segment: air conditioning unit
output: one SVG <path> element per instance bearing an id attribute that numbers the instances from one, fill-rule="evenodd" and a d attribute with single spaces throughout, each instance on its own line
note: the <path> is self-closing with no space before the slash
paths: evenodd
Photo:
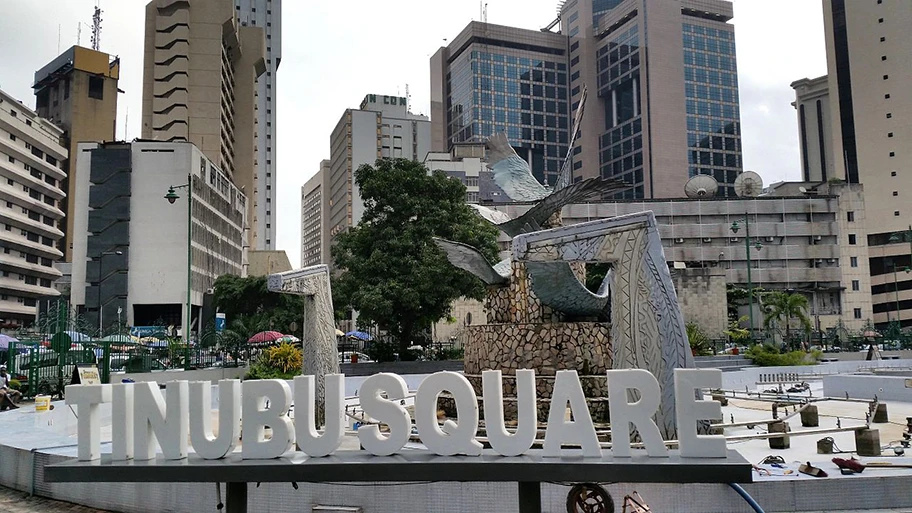
<path id="1" fill-rule="evenodd" d="M 770 236 L 769 236 L 765 238 L 766 242 L 772 242 L 774 241 L 774 237 Z"/>
<path id="2" fill-rule="evenodd" d="M 814 237 L 814 240 L 819 241 L 823 240 L 822 239 L 822 236 L 818 235 Z"/>
<path id="3" fill-rule="evenodd" d="M 701 240 L 705 243 L 709 243 L 713 240 L 711 239 L 712 238 L 706 237 Z"/>
<path id="4" fill-rule="evenodd" d="M 730 240 L 730 242 L 734 243 L 739 242 L 740 239 L 737 237 L 731 237 Z"/>
<path id="5" fill-rule="evenodd" d="M 680 244 L 684 243 L 684 239 L 682 238 L 675 238 L 674 241 L 676 244 Z"/>

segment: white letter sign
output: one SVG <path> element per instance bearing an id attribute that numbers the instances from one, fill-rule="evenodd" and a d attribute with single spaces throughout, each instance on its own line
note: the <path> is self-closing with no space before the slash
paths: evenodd
<path id="1" fill-rule="evenodd" d="M 722 380 L 722 371 L 717 369 L 674 369 L 674 385 L 676 400 L 676 415 L 680 453 L 682 457 L 710 458 L 715 457 L 723 458 L 727 456 L 725 437 L 720 435 L 697 435 L 697 421 L 702 420 L 722 419 L 721 404 L 717 401 L 695 400 L 695 394 L 703 388 L 721 388 Z"/>
<path id="2" fill-rule="evenodd" d="M 191 443 L 196 453 L 205 459 L 220 459 L 234 451 L 240 436 L 241 394 L 241 380 L 219 380 L 218 437 L 212 436 L 212 384 L 208 381 L 194 382 L 190 383 L 190 405 L 191 429 L 190 433 Z"/>
<path id="3" fill-rule="evenodd" d="M 111 385 L 70 385 L 65 388 L 66 405 L 76 405 L 78 418 L 77 424 L 78 446 L 78 461 L 91 461 L 100 459 L 100 430 L 101 432 L 99 405 L 111 401 Z"/>
<path id="4" fill-rule="evenodd" d="M 475 456 L 482 454 L 483 445 L 474 439 L 478 429 L 479 413 L 477 397 L 470 383 L 462 374 L 446 371 L 442 371 L 432 374 L 424 379 L 418 389 L 416 399 L 416 426 L 422 442 L 430 451 L 442 456 L 448 456 L 460 454 Z M 451 420 L 445 420 L 442 430 L 438 424 L 437 415 L 437 398 L 442 391 L 450 391 L 456 405 L 458 423 Z"/>
<path id="5" fill-rule="evenodd" d="M 292 423 L 287 414 L 292 402 L 291 389 L 284 380 L 271 379 L 244 381 L 242 385 L 243 393 L 242 403 L 243 419 L 243 432 L 242 459 L 267 459 L 278 458 L 293 448 L 295 431 Z M 272 438 L 268 440 L 264 439 L 266 426 L 272 429 Z M 270 405 L 266 407 L 267 400 Z"/>
<path id="6" fill-rule="evenodd" d="M 581 444 L 584 457 L 601 457 L 601 451 L 598 439 L 591 418 L 582 388 L 575 370 L 556 371 L 542 455 L 546 457 L 560 457 L 562 443 Z M 573 421 L 565 419 L 568 402 L 573 416 Z"/>
<path id="7" fill-rule="evenodd" d="M 407 410 L 399 404 L 400 400 L 404 399 L 408 392 L 407 385 L 401 376 L 390 373 L 378 373 L 367 378 L 363 383 L 359 392 L 359 396 L 364 413 L 372 419 L 387 425 L 389 429 L 389 435 L 382 435 L 378 425 L 370 425 L 362 426 L 358 431 L 359 440 L 364 449 L 377 456 L 387 456 L 395 453 L 401 449 L 409 439 L 411 427 L 411 418 Z M 388 399 L 381 398 L 381 392 L 387 393 Z"/>
<path id="8" fill-rule="evenodd" d="M 319 435 L 317 431 L 315 409 L 315 379 L 313 375 L 300 376 L 294 377 L 295 417 L 295 425 L 296 441 L 299 449 L 308 455 L 314 457 L 321 457 L 329 455 L 340 446 L 344 433 L 344 375 L 338 374 L 326 374 L 325 379 L 325 418 L 326 426 L 323 434 Z"/>
<path id="9" fill-rule="evenodd" d="M 629 425 L 632 424 L 636 427 L 645 446 L 648 457 L 667 457 L 668 453 L 657 426 L 653 419 L 660 403 L 660 384 L 650 372 L 640 369 L 625 369 L 623 370 L 607 370 L 607 376 L 609 408 L 611 423 L 612 454 L 617 457 L 631 457 Z M 637 390 L 640 396 L 638 401 L 631 403 L 627 401 L 628 390 Z"/>
<path id="10" fill-rule="evenodd" d="M 151 460 L 155 458 L 157 441 L 160 445 L 164 458 L 168 460 L 186 459 L 188 450 L 189 422 L 188 387 L 187 381 L 173 381 L 166 384 L 167 403 L 163 398 L 157 383 L 153 382 L 134 383 L 134 460 Z"/>
<path id="11" fill-rule="evenodd" d="M 482 372 L 484 413 L 487 436 L 493 450 L 503 456 L 517 456 L 523 454 L 529 450 L 534 442 L 537 431 L 537 411 L 535 389 L 535 374 L 533 370 L 517 370 L 515 378 L 516 382 L 517 404 L 517 428 L 515 434 L 510 434 L 506 429 L 504 423 L 504 413 L 501 371 L 497 370 L 487 370 Z"/>

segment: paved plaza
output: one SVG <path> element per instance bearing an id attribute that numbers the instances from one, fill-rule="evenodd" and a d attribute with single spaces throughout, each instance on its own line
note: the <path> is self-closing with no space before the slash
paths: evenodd
<path id="1" fill-rule="evenodd" d="M 57 501 L 36 496 L 29 497 L 27 493 L 17 491 L 4 487 L 0 487 L 0 511 L 7 513 L 103 513 L 115 513 L 85 507 L 72 504 L 67 502 Z"/>

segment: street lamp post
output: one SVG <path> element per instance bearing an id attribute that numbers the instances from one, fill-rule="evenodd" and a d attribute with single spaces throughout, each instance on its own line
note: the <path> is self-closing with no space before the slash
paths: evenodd
<path id="1" fill-rule="evenodd" d="M 192 308 L 191 302 L 192 284 L 192 205 L 193 201 L 192 194 L 192 175 L 188 175 L 188 182 L 182 185 L 170 186 L 167 193 L 164 197 L 171 204 L 181 197 L 176 193 L 176 189 L 186 188 L 188 201 L 187 214 L 187 282 L 186 313 L 184 316 L 183 328 L 184 332 L 184 343 L 190 345 L 190 320 Z"/>
<path id="2" fill-rule="evenodd" d="M 749 304 L 749 329 L 752 340 L 754 336 L 753 296 L 751 270 L 751 265 L 750 248 L 751 244 L 749 218 L 747 212 L 743 219 L 745 227 L 745 243 L 747 267 L 748 294 Z M 736 234 L 740 229 L 737 219 L 731 226 L 731 231 Z M 754 247 L 759 251 L 763 246 L 758 240 Z"/>
<path id="3" fill-rule="evenodd" d="M 895 232 L 890 236 L 889 241 L 891 243 L 897 243 L 902 242 L 904 238 L 908 238 L 910 247 L 910 265 L 912 265 L 912 225 L 910 225 L 908 230 L 901 232 Z M 893 259 L 892 262 L 894 277 L 894 286 L 896 309 L 896 319 L 897 325 L 901 325 L 900 308 L 900 304 L 898 290 L 898 286 L 897 269 L 895 259 Z M 907 274 L 912 272 L 912 268 L 910 266 L 906 266 L 904 270 Z M 889 312 L 888 314 L 888 322 L 889 320 Z"/>
<path id="4" fill-rule="evenodd" d="M 113 255 L 121 255 L 124 253 L 118 249 L 114 251 L 104 251 L 100 254 L 98 264 L 98 288 L 97 292 L 98 314 L 98 325 L 99 337 L 103 336 L 103 325 L 102 321 L 103 319 L 102 313 L 103 309 L 101 297 L 102 276 L 103 270 L 103 260 L 104 256 Z"/>

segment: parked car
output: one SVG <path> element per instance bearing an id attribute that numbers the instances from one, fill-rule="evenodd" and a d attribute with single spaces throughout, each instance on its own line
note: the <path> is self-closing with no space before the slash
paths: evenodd
<path id="1" fill-rule="evenodd" d="M 340 364 L 346 363 L 375 363 L 372 359 L 365 354 L 360 352 L 354 351 L 342 351 L 338 353 L 338 355 Z"/>

